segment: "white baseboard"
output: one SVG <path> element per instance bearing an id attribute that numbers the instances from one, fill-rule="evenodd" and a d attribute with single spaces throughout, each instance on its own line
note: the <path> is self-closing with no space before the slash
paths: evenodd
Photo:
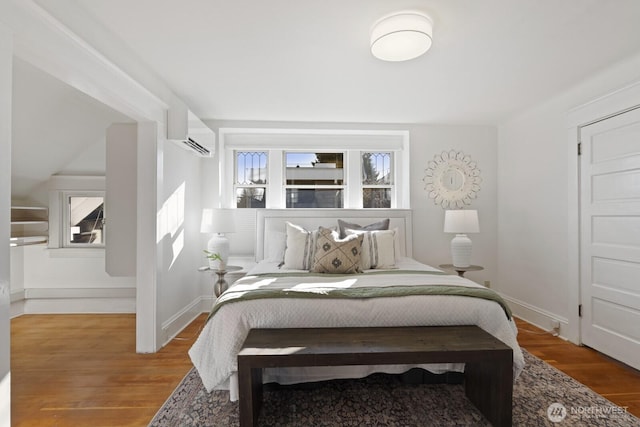
<path id="1" fill-rule="evenodd" d="M 216 299 L 212 294 L 209 294 L 201 296 L 200 307 L 201 313 L 209 313 L 211 310 L 216 300 Z"/>
<path id="2" fill-rule="evenodd" d="M 46 314 L 111 313 L 136 313 L 136 288 L 29 288 L 22 290 L 22 299 L 12 296 L 11 316 L 15 317 L 24 314 Z"/>
<path id="3" fill-rule="evenodd" d="M 209 313 L 215 301 L 213 295 L 209 294 L 200 296 L 162 325 L 162 347 L 167 344 L 186 327 L 199 316 L 204 313 Z"/>
<path id="4" fill-rule="evenodd" d="M 10 295 L 10 319 L 14 318 L 24 314 L 25 306 L 25 293 L 24 289 L 21 289 L 17 291 L 12 291 Z"/>
<path id="5" fill-rule="evenodd" d="M 163 323 L 162 328 L 162 346 L 164 346 L 168 343 L 203 312 L 202 307 L 202 295 L 194 300 L 183 309 L 170 318 L 170 319 Z"/>
<path id="6" fill-rule="evenodd" d="M 10 302 L 12 303 L 20 301 L 25 299 L 25 290 L 23 289 L 19 289 L 21 290 L 17 290 L 11 291 L 10 296 Z"/>
<path id="7" fill-rule="evenodd" d="M 551 331 L 553 328 L 553 321 L 560 321 L 560 337 L 563 338 L 562 332 L 568 327 L 568 320 L 563 317 L 508 296 L 501 294 L 502 298 L 508 302 L 514 316 L 534 325 L 546 331 Z"/>

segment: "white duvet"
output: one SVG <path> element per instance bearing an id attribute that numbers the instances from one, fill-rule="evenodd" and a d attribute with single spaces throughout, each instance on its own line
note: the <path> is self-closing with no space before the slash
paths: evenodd
<path id="1" fill-rule="evenodd" d="M 207 323 L 189 352 L 191 359 L 208 391 L 216 389 L 230 390 L 230 400 L 237 400 L 237 354 L 251 328 L 409 326 L 477 325 L 512 347 L 514 359 L 514 378 L 518 376 L 524 366 L 524 359 L 516 339 L 517 331 L 514 321 L 508 319 L 502 307 L 494 301 L 468 297 L 443 295 L 417 295 L 413 296 L 360 299 L 302 299 L 296 298 L 260 299 L 228 303 L 220 308 Z M 482 287 L 472 281 L 453 275 L 430 275 L 402 274 L 402 270 L 435 270 L 408 257 L 397 263 L 398 275 L 382 275 L 360 274 L 336 277 L 330 275 L 319 277 L 300 273 L 301 279 L 295 286 L 280 284 L 284 279 L 263 277 L 256 274 L 280 271 L 275 263 L 262 262 L 231 287 L 235 290 L 251 290 L 269 287 L 295 289 L 321 289 L 386 286 L 391 282 L 407 286 L 420 284 L 439 285 L 459 285 L 469 287 Z M 340 378 L 361 378 L 375 372 L 402 373 L 415 366 L 401 365 L 374 366 L 322 367 L 265 369 L 263 381 L 285 384 Z M 431 364 L 418 366 L 435 373 L 450 371 L 464 372 L 464 364 Z"/>

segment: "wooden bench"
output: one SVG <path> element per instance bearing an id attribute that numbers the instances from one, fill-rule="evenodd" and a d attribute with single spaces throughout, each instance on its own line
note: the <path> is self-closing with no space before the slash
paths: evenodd
<path id="1" fill-rule="evenodd" d="M 251 329 L 238 356 L 239 404 L 240 427 L 256 426 L 262 400 L 262 368 L 281 367 L 367 365 L 445 363 L 465 363 L 465 385 L 466 395 L 494 426 L 510 426 L 512 422 L 513 362 L 512 349 L 501 341 L 476 326 L 436 326 L 430 327 L 323 328 L 303 329 Z"/>

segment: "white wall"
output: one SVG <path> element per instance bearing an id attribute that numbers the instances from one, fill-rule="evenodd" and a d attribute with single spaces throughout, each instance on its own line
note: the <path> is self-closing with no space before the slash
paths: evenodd
<path id="1" fill-rule="evenodd" d="M 158 240 L 161 257 L 157 280 L 158 292 L 158 318 L 162 328 L 162 345 L 203 311 L 200 305 L 202 274 L 197 270 L 204 262 L 202 250 L 202 237 L 200 230 L 202 206 L 201 201 L 201 191 L 207 189 L 207 185 L 201 185 L 201 162 L 208 161 L 195 156 L 168 140 L 163 146 L 164 152 L 163 159 L 162 206 L 158 215 Z"/>
<path id="2" fill-rule="evenodd" d="M 485 271 L 468 273 L 468 277 L 480 283 L 486 280 L 493 281 L 497 276 L 497 246 L 495 238 L 497 231 L 497 185 L 496 180 L 497 158 L 497 133 L 495 127 L 485 126 L 443 125 L 420 125 L 333 123 L 265 122 L 238 121 L 208 121 L 207 125 L 216 130 L 222 127 L 255 128 L 341 129 L 394 130 L 410 130 L 411 160 L 410 164 L 411 206 L 413 213 L 414 235 L 413 239 L 414 245 L 413 252 L 416 259 L 432 265 L 437 265 L 451 262 L 449 251 L 451 236 L 443 233 L 444 217 L 444 210 L 430 199 L 424 189 L 424 174 L 428 161 L 444 150 L 460 150 L 471 156 L 478 164 L 483 181 L 478 197 L 470 207 L 479 210 L 481 233 L 470 236 L 474 244 L 472 263 L 484 265 Z M 232 255 L 245 255 L 248 248 L 254 248 L 253 238 L 251 223 L 244 226 L 247 232 L 241 231 L 232 235 L 230 239 Z M 207 166 L 202 174 L 217 182 L 218 177 L 217 163 Z M 214 207 L 218 201 L 215 193 L 210 193 L 203 197 L 204 203 Z M 251 221 L 255 218 L 251 214 L 243 215 L 243 221 Z M 238 238 L 246 241 L 237 242 Z"/>
<path id="3" fill-rule="evenodd" d="M 24 282 L 24 247 L 10 247 L 10 298 L 11 302 L 10 307 L 10 317 L 12 318 L 24 314 L 25 310 L 24 297 L 25 297 Z"/>
<path id="4" fill-rule="evenodd" d="M 414 229 L 413 248 L 414 257 L 420 261 L 436 266 L 446 263 L 451 263 L 450 242 L 453 236 L 443 232 L 444 220 L 444 210 L 430 199 L 424 189 L 423 177 L 428 161 L 433 159 L 434 155 L 446 150 L 454 149 L 462 151 L 476 161 L 480 170 L 482 179 L 478 196 L 468 208 L 477 209 L 480 223 L 480 233 L 468 235 L 473 241 L 472 263 L 483 266 L 486 270 L 468 273 L 464 276 L 480 283 L 487 281 L 493 282 L 497 276 L 497 246 L 496 242 L 497 226 L 496 210 L 497 204 L 496 162 L 497 158 L 497 133 L 494 127 L 482 126 L 417 125 L 409 128 L 411 135 L 411 204 L 413 211 L 413 225 Z"/>
<path id="5" fill-rule="evenodd" d="M 570 109 L 625 86 L 640 79 L 640 54 L 616 64 L 567 90 L 553 98 L 522 113 L 500 125 L 498 131 L 498 244 L 499 273 L 495 288 L 509 298 L 516 314 L 545 328 L 549 328 L 551 316 L 567 324 L 570 311 L 578 308 L 569 306 L 569 281 L 568 260 L 570 251 L 576 252 L 578 248 L 569 246 L 568 233 L 568 213 L 573 207 L 568 205 L 568 168 L 569 162 L 567 114 Z"/>
<path id="6" fill-rule="evenodd" d="M 97 141 L 88 145 L 84 150 L 58 172 L 56 173 L 63 175 L 89 175 L 93 174 L 98 175 L 102 175 L 106 173 L 105 155 L 106 149 L 106 138 L 102 137 Z"/>
<path id="7" fill-rule="evenodd" d="M 0 427 L 10 427 L 10 421 L 11 396 L 10 389 L 10 258 L 10 252 L 8 243 L 10 235 L 11 171 L 11 114 L 12 92 L 12 46 L 13 40 L 11 34 L 4 26 L 4 18 L 0 18 L 0 242 L 4 242 L 0 246 Z"/>
<path id="8" fill-rule="evenodd" d="M 48 249 L 43 245 L 23 246 L 24 254 L 23 272 L 25 297 L 25 313 L 113 312 L 135 312 L 135 277 L 111 277 L 105 271 L 105 255 L 103 249 L 68 250 L 64 249 Z"/>

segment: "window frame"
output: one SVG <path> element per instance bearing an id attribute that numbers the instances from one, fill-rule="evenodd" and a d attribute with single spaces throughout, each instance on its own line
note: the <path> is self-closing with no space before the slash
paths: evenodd
<path id="1" fill-rule="evenodd" d="M 291 151 L 310 152 L 344 152 L 345 179 L 343 209 L 363 208 L 361 162 L 362 152 L 391 152 L 393 156 L 393 184 L 391 208 L 410 209 L 410 141 L 409 132 L 405 130 L 351 130 L 317 129 L 225 128 L 219 128 L 220 151 L 219 160 L 220 183 L 218 193 L 221 207 L 235 208 L 235 151 L 265 151 L 268 155 L 268 173 L 266 191 L 266 208 L 286 208 L 285 189 L 286 179 L 284 153 Z"/>
<path id="2" fill-rule="evenodd" d="M 233 151 L 233 176 L 232 180 L 233 186 L 233 192 L 234 202 L 232 206 L 237 209 L 237 189 L 265 189 L 264 199 L 268 199 L 269 173 L 269 160 L 270 154 L 268 150 L 249 150 L 237 149 Z M 237 152 L 249 152 L 266 153 L 266 163 L 267 175 L 265 183 L 257 184 L 241 184 L 237 183 L 238 171 Z"/>
<path id="3" fill-rule="evenodd" d="M 105 202 L 105 212 L 108 216 L 108 198 L 106 194 L 106 180 L 105 176 L 79 176 L 54 175 L 49 180 L 49 239 L 47 245 L 49 257 L 75 258 L 101 258 L 105 256 L 107 238 L 105 237 L 105 246 L 96 247 L 78 246 L 67 247 L 63 246 L 63 242 L 66 231 L 64 230 L 65 224 L 63 211 L 65 210 L 63 193 L 73 193 L 89 195 L 102 194 Z"/>
<path id="4" fill-rule="evenodd" d="M 307 149 L 300 149 L 292 150 L 288 149 L 286 150 L 282 150 L 283 162 L 283 181 L 282 183 L 283 193 L 282 197 L 285 202 L 283 208 L 290 209 L 295 209 L 287 207 L 287 190 L 293 189 L 304 190 L 342 190 L 342 205 L 344 206 L 347 193 L 348 182 L 347 177 L 348 166 L 345 161 L 347 154 L 347 150 Z M 287 169 L 287 164 L 286 157 L 288 153 L 340 153 L 343 157 L 343 165 L 342 169 L 343 171 L 342 184 L 288 184 Z M 327 208 L 335 208 L 333 207 L 324 207 Z M 324 209 L 319 207 L 318 209 Z"/>
<path id="5" fill-rule="evenodd" d="M 390 153 L 391 182 L 392 183 L 386 184 L 365 184 L 362 175 L 360 180 L 361 188 L 362 199 L 364 203 L 364 189 L 389 189 L 391 193 L 392 208 L 393 206 L 393 201 L 395 198 L 395 194 L 397 187 L 395 180 L 396 170 L 395 159 L 396 155 L 393 151 L 385 150 L 364 150 L 360 152 L 360 172 L 364 169 L 363 157 L 365 153 Z M 385 209 L 383 208 L 371 208 L 374 209 Z"/>
<path id="6" fill-rule="evenodd" d="M 61 199 L 60 202 L 62 226 L 60 235 L 61 239 L 60 243 L 62 248 L 104 249 L 106 246 L 106 233 L 102 231 L 102 243 L 98 244 L 92 243 L 72 243 L 70 239 L 71 227 L 70 223 L 69 200 L 72 197 L 101 197 L 103 201 L 103 215 L 104 227 L 106 227 L 105 213 L 106 207 L 106 191 L 76 191 L 61 191 L 60 194 Z"/>

